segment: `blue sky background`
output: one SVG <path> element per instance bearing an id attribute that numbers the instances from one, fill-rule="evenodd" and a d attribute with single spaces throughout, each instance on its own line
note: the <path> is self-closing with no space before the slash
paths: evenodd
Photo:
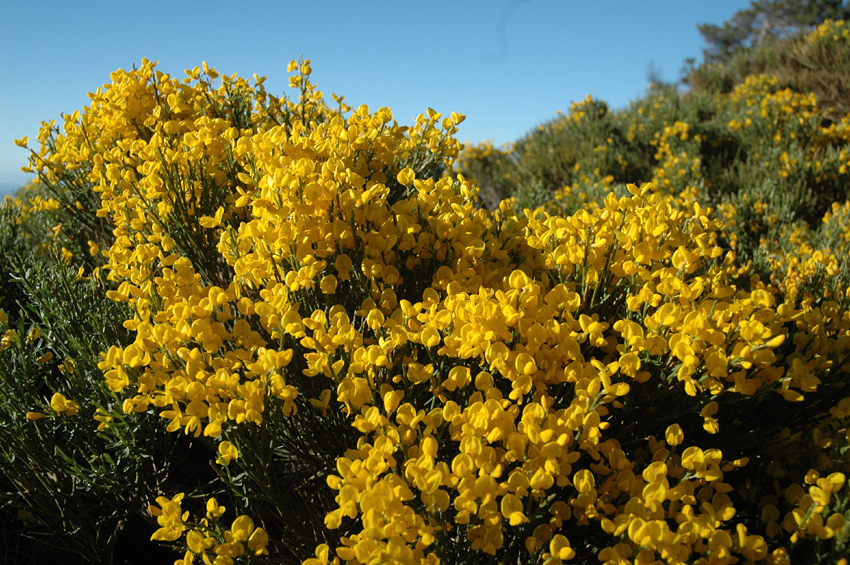
<path id="1" fill-rule="evenodd" d="M 18 169 L 26 163 L 26 152 L 12 143 L 23 135 L 35 139 L 40 122 L 80 109 L 89 101 L 85 95 L 109 80 L 111 71 L 136 65 L 144 57 L 161 62 L 157 68 L 176 76 L 205 60 L 224 74 L 268 75 L 267 89 L 279 93 L 286 89 L 288 61 L 301 55 L 312 60 L 313 78 L 330 102 L 330 93 L 343 94 L 350 105 L 390 106 L 398 123 L 406 124 L 429 107 L 444 113 L 456 111 L 467 115 L 458 135 L 461 141 L 493 140 L 498 144 L 513 141 L 589 94 L 621 108 L 645 92 L 650 63 L 666 81 L 677 81 L 685 57 L 700 57 L 703 44 L 695 25 L 700 22 L 721 23 L 750 4 L 749 0 L 489 0 L 251 1 L 200 1 L 0 0 L 0 194 L 27 182 L 29 177 Z"/>

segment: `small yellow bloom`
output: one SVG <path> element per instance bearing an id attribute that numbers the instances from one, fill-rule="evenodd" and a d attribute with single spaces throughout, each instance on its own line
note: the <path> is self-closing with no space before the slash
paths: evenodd
<path id="1" fill-rule="evenodd" d="M 248 546 L 249 550 L 253 551 L 255 556 L 265 555 L 269 554 L 267 547 L 269 540 L 267 532 L 262 528 L 256 528 L 248 539 Z"/>
<path id="2" fill-rule="evenodd" d="M 554 557 L 561 560 L 570 560 L 576 555 L 574 550 L 570 546 L 569 540 L 561 534 L 556 534 L 550 542 L 549 548 L 552 555 Z"/>
<path id="3" fill-rule="evenodd" d="M 410 186 L 415 178 L 415 173 L 409 166 L 398 173 L 397 178 L 399 183 L 405 186 Z"/>
<path id="4" fill-rule="evenodd" d="M 51 409 L 58 413 L 64 413 L 67 409 L 67 400 L 62 394 L 57 392 L 52 396 L 50 403 Z"/>
<path id="5" fill-rule="evenodd" d="M 238 458 L 238 451 L 232 443 L 228 441 L 222 441 L 219 445 L 218 449 L 220 456 L 217 461 L 220 464 L 227 466 L 231 460 Z"/>
<path id="6" fill-rule="evenodd" d="M 8 348 L 15 342 L 16 338 L 16 333 L 13 329 L 8 329 L 4 334 L 2 338 L 0 338 L 0 351 Z"/>
<path id="7" fill-rule="evenodd" d="M 207 518 L 212 520 L 217 519 L 225 512 L 226 508 L 220 505 L 215 498 L 211 498 L 206 502 Z"/>
<path id="8" fill-rule="evenodd" d="M 339 280 L 346 281 L 350 279 L 350 273 L 353 268 L 352 262 L 350 258 L 347 254 L 340 254 L 334 262 L 334 266 L 339 276 Z"/>
<path id="9" fill-rule="evenodd" d="M 674 446 L 681 444 L 684 438 L 683 429 L 677 424 L 673 424 L 668 427 L 665 433 L 665 439 L 669 445 Z"/>
<path id="10" fill-rule="evenodd" d="M 186 536 L 186 544 L 190 551 L 197 554 L 202 554 L 206 548 L 207 549 L 213 546 L 215 542 L 214 538 L 208 537 L 198 530 L 190 530 Z"/>
<path id="11" fill-rule="evenodd" d="M 322 278 L 320 283 L 320 287 L 321 291 L 325 294 L 329 294 L 333 293 L 336 289 L 338 284 L 337 279 L 334 275 L 327 275 Z"/>
<path id="12" fill-rule="evenodd" d="M 62 414 L 64 413 L 69 416 L 75 415 L 80 411 L 80 406 L 76 401 L 68 400 L 62 394 L 57 392 L 52 397 L 50 403 L 51 409 L 58 414 Z"/>
<path id="13" fill-rule="evenodd" d="M 786 334 L 780 334 L 770 339 L 765 345 L 769 348 L 773 349 L 782 345 L 786 339 Z"/>
<path id="14" fill-rule="evenodd" d="M 235 541 L 247 541 L 253 532 L 254 530 L 254 522 L 249 516 L 241 515 L 234 520 L 230 530 Z"/>
<path id="15" fill-rule="evenodd" d="M 54 356 L 53 353 L 48 351 L 36 359 L 36 362 L 41 363 L 46 363 L 52 360 Z"/>
<path id="16" fill-rule="evenodd" d="M 329 546 L 326 544 L 320 544 L 315 550 L 315 558 L 310 558 L 304 561 L 302 565 L 327 565 L 329 557 Z"/>
<path id="17" fill-rule="evenodd" d="M 521 500 L 515 495 L 509 493 L 503 496 L 501 501 L 500 508 L 502 516 L 506 519 L 508 519 L 511 526 L 515 526 L 528 521 L 527 518 L 523 512 L 523 506 Z"/>

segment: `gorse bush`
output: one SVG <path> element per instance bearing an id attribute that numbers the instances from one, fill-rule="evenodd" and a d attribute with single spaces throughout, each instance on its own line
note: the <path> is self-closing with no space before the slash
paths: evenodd
<path id="1" fill-rule="evenodd" d="M 850 57 L 850 30 L 843 20 L 835 21 L 827 20 L 816 28 L 813 33 L 794 43 L 789 51 L 785 51 L 777 69 L 777 74 L 781 82 L 800 92 L 810 91 L 815 93 L 823 106 L 830 109 L 833 115 L 840 118 L 850 112 L 850 70 L 847 62 Z"/>
<path id="2" fill-rule="evenodd" d="M 80 543 L 80 535 L 136 517 L 135 530 L 175 551 L 175 563 L 503 563 L 705 563 L 835 561 L 847 554 L 850 529 L 848 470 L 850 327 L 845 260 L 850 239 L 838 153 L 814 167 L 789 162 L 788 177 L 825 185 L 820 224 L 772 222 L 766 213 L 782 197 L 765 188 L 757 202 L 729 188 L 712 192 L 702 168 L 706 144 L 720 161 L 734 159 L 719 144 L 756 131 L 680 120 L 658 129 L 678 99 L 659 91 L 631 123 L 593 99 L 575 106 L 560 124 L 530 136 L 505 163 L 535 191 L 526 202 L 542 203 L 548 177 L 566 185 L 556 200 L 534 210 L 506 198 L 491 212 L 469 178 L 450 174 L 461 149 L 454 136 L 463 116 L 428 112 L 400 127 L 386 108 L 328 106 L 310 78 L 310 61 L 291 62 L 293 98 L 266 93 L 262 81 L 221 75 L 205 64 L 178 81 L 144 60 L 138 70 L 119 72 L 59 129 L 46 123 L 29 163 L 40 179 L 39 193 L 9 204 L 9 227 L 54 221 L 90 230 L 60 241 L 65 228 L 32 229 L 29 239 L 12 233 L 5 244 L 27 260 L 8 274 L 18 308 L 3 316 L 1 362 L 10 382 L 37 382 L 2 397 L 16 430 L 31 451 L 1 452 L 17 468 L 3 468 L 3 501 L 34 535 L 52 529 L 59 545 L 108 560 L 120 550 L 121 534 Z M 779 91 L 768 79 L 755 79 L 731 101 L 743 122 L 752 97 L 759 97 L 751 122 L 798 139 L 806 156 L 814 140 L 841 138 L 844 130 L 820 125 L 815 102 Z M 68 496 L 57 480 L 116 473 L 99 460 L 122 467 L 112 482 L 97 482 L 98 505 L 85 514 L 51 514 Z M 539 154 L 540 172 L 526 161 L 550 140 L 579 136 L 588 130 L 584 143 Z M 64 437 L 62 470 L 36 462 Z M 773 241 L 753 243 L 760 234 L 794 246 L 785 254 L 771 253 Z M 693 114 L 727 112 L 708 99 Z M 640 173 L 655 185 L 623 183 L 627 175 Z M 198 459 L 180 459 L 174 448 L 191 449 Z M 65 289 L 51 295 L 32 278 Z M 754 161 L 786 156 L 752 151 Z M 789 200 L 790 215 L 805 204 Z M 792 199 L 815 198 L 801 189 Z"/>
<path id="3" fill-rule="evenodd" d="M 810 34 L 769 45 L 780 53 L 783 67 L 764 68 L 764 73 L 738 77 L 723 91 L 696 87 L 681 95 L 673 88 L 657 88 L 625 109 L 612 111 L 603 102 L 590 98 L 572 105 L 568 113 L 539 128 L 514 144 L 513 150 L 500 158 L 501 168 L 490 171 L 484 182 L 489 185 L 499 178 L 504 190 L 520 202 L 538 205 L 545 201 L 551 213 L 573 213 L 581 208 L 597 209 L 610 190 L 623 196 L 623 183 L 650 181 L 656 189 L 685 205 L 695 202 L 714 208 L 723 223 L 723 237 L 744 263 L 752 261 L 756 273 L 766 280 L 780 276 L 764 257 L 787 253 L 796 248 L 788 239 L 790 226 L 806 225 L 804 232 L 815 239 L 808 243 L 832 257 L 833 251 L 819 241 L 817 227 L 834 202 L 841 204 L 848 198 L 848 168 L 850 164 L 849 118 L 843 109 L 847 99 L 842 76 L 849 72 L 850 33 L 843 22 L 826 21 Z M 461 157 L 461 172 L 476 177 L 474 153 L 467 150 Z M 840 255 L 833 255 L 843 265 Z"/>

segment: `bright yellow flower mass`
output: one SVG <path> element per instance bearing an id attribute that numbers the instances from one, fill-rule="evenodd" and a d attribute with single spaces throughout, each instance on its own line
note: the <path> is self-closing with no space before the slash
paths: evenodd
<path id="1" fill-rule="evenodd" d="M 819 263 L 829 269 L 840 258 L 804 243 L 786 257 L 770 256 L 779 273 L 773 282 L 754 277 L 727 245 L 731 210 L 706 208 L 697 202 L 700 162 L 676 145 L 693 138 L 689 123 L 675 122 L 657 134 L 655 179 L 573 212 L 518 210 L 510 200 L 491 211 L 483 206 L 473 181 L 448 173 L 461 148 L 453 136 L 464 116 L 426 111 L 410 126 L 399 126 L 388 108 L 329 108 L 311 79 L 309 60 L 289 63 L 297 99 L 271 96 L 261 83 L 219 74 L 205 63 L 179 81 L 145 60 L 137 70 L 113 72 L 111 84 L 91 95 L 90 106 L 66 119 L 53 147 L 38 152 L 33 164 L 49 180 L 64 167 L 84 167 L 114 236 L 109 245 L 88 241 L 91 256 L 104 255 L 112 300 L 129 304 L 131 314 L 123 323 L 133 340 L 104 351 L 99 365 L 110 391 L 122 397 L 124 414 L 156 411 L 168 429 L 212 444 L 221 476 L 263 472 L 263 502 L 232 518 L 211 498 L 204 518 L 190 518 L 184 496 L 159 497 L 149 510 L 159 525 L 151 539 L 182 543 L 185 562 L 228 563 L 269 554 L 283 523 L 301 517 L 283 514 L 270 486 L 276 475 L 260 465 L 284 452 L 306 486 L 305 504 L 320 508 L 323 537 L 303 563 L 452 563 L 452 548 L 527 562 L 563 563 L 595 548 L 602 563 L 788 563 L 783 539 L 830 539 L 847 533 L 837 502 L 846 498 L 845 474 L 823 458 L 811 483 L 747 456 L 747 440 L 734 450 L 712 448 L 747 423 L 729 417 L 735 406 L 750 402 L 758 410 L 770 396 L 794 406 L 829 390 L 834 398 L 818 413 L 816 450 L 847 444 L 846 353 L 850 348 L 850 313 L 833 300 L 806 303 L 796 292 Z M 781 91 L 757 77 L 734 90 L 731 100 L 762 97 L 757 111 L 775 122 L 817 111 L 817 100 Z M 57 392 L 48 404 L 55 414 L 75 415 L 81 406 Z M 740 489 L 741 478 L 774 474 L 774 490 Z M 599 110 L 590 99 L 573 107 L 568 120 L 583 121 Z M 299 426 L 316 440 L 316 449 L 282 434 Z M 824 222 L 847 218 L 849 207 L 835 204 Z M 18 337 L 8 329 L 2 347 L 9 348 Z M 801 165 L 778 155 L 782 168 Z"/>

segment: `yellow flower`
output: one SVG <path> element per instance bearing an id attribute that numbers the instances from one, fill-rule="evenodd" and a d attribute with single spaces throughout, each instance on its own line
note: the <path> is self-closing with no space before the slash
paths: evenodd
<path id="1" fill-rule="evenodd" d="M 230 530 L 233 540 L 240 541 L 248 541 L 249 538 L 254 531 L 254 522 L 249 516 L 241 515 L 235 519 L 231 526 Z"/>
<path id="2" fill-rule="evenodd" d="M 206 515 L 208 519 L 213 520 L 219 519 L 225 511 L 225 507 L 219 505 L 219 504 L 215 498 L 210 498 L 206 503 Z"/>
<path id="3" fill-rule="evenodd" d="M 192 529 L 186 535 L 186 545 L 190 551 L 196 554 L 203 554 L 205 550 L 210 548 L 216 543 L 214 538 L 205 536 L 202 532 Z"/>
<path id="4" fill-rule="evenodd" d="M 2 338 L 0 338 L 0 351 L 4 350 L 8 348 L 16 341 L 17 337 L 15 330 L 9 329 L 4 334 Z"/>
<path id="5" fill-rule="evenodd" d="M 317 546 L 314 552 L 315 558 L 309 558 L 302 562 L 302 565 L 327 565 L 329 557 L 329 546 L 323 543 Z"/>
<path id="6" fill-rule="evenodd" d="M 324 294 L 332 294 L 336 290 L 337 286 L 337 278 L 333 275 L 327 275 L 323 277 L 320 283 L 320 288 Z"/>
<path id="7" fill-rule="evenodd" d="M 681 427 L 677 424 L 671 424 L 667 429 L 665 433 L 665 439 L 669 445 L 674 446 L 681 444 L 684 438 L 684 435 Z"/>
<path id="8" fill-rule="evenodd" d="M 48 351 L 37 358 L 36 361 L 38 363 L 46 363 L 52 360 L 54 356 L 52 352 Z"/>
<path id="9" fill-rule="evenodd" d="M 528 521 L 528 520 L 523 511 L 522 503 L 518 497 L 512 494 L 507 494 L 502 497 L 500 507 L 502 516 L 506 519 L 508 519 L 511 526 L 515 526 Z"/>
<path id="10" fill-rule="evenodd" d="M 73 416 L 79 412 L 80 406 L 77 402 L 65 399 L 65 396 L 57 392 L 52 397 L 50 403 L 51 409 L 58 414 L 65 414 L 69 416 Z"/>
<path id="11" fill-rule="evenodd" d="M 219 456 L 217 462 L 222 465 L 228 465 L 233 459 L 237 459 L 239 455 L 235 446 L 230 441 L 222 441 L 218 447 Z"/>
<path id="12" fill-rule="evenodd" d="M 549 549 L 551 556 L 559 560 L 566 561 L 574 558 L 576 554 L 574 550 L 571 547 L 568 539 L 561 534 L 556 534 L 550 542 Z"/>
<path id="13" fill-rule="evenodd" d="M 265 555 L 269 555 L 267 548 L 269 540 L 267 532 L 262 528 L 256 528 L 248 539 L 248 546 L 249 550 L 253 551 L 255 556 Z"/>
<path id="14" fill-rule="evenodd" d="M 398 173 L 397 178 L 398 182 L 404 186 L 408 186 L 412 185 L 415 176 L 414 172 L 409 166 Z"/>
<path id="15" fill-rule="evenodd" d="M 152 505 L 148 507 L 149 512 L 156 518 L 158 523 L 161 527 L 151 536 L 151 540 L 170 541 L 174 541 L 178 539 L 187 528 L 185 523 L 189 516 L 189 511 L 181 513 L 181 504 L 184 497 L 184 493 L 179 493 L 170 499 L 160 496 L 156 500 L 158 506 Z"/>

